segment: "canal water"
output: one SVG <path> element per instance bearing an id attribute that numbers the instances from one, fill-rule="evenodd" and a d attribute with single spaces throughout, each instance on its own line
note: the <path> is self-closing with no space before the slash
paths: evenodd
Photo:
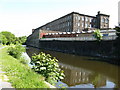
<path id="1" fill-rule="evenodd" d="M 56 82 L 56 87 L 60 87 L 79 88 L 117 88 L 119 87 L 120 89 L 119 77 L 120 73 L 119 75 L 120 66 L 114 65 L 106 62 L 96 61 L 95 61 L 93 57 L 77 56 L 78 55 L 67 54 L 59 52 L 51 51 L 42 50 L 30 47 L 29 48 L 28 46 L 26 51 L 30 58 L 35 52 L 37 54 L 42 51 L 43 52 L 51 54 L 52 56 L 57 58 L 59 60 L 59 64 L 62 69 L 63 69 L 65 73 L 65 77 L 64 80 L 60 81 L 57 84 Z"/>

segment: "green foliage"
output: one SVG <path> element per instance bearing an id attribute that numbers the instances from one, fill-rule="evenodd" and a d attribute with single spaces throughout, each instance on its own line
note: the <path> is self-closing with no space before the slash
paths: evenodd
<path id="1" fill-rule="evenodd" d="M 61 70 L 58 64 L 58 60 L 54 57 L 53 59 L 49 54 L 46 55 L 45 53 L 41 52 L 41 53 L 37 55 L 33 55 L 32 57 L 31 64 L 33 64 L 33 68 L 32 69 L 36 72 L 41 74 L 46 78 L 46 82 L 47 81 L 52 84 L 53 84 L 59 80 L 64 79 L 64 75 L 63 70 Z"/>
<path id="2" fill-rule="evenodd" d="M 99 74 L 97 74 L 92 81 L 92 85 L 93 84 L 95 88 L 98 88 L 99 81 L 101 80 L 102 76 Z"/>
<path id="3" fill-rule="evenodd" d="M 4 45 L 8 42 L 5 36 L 1 33 L 0 34 L 0 43 Z"/>
<path id="4" fill-rule="evenodd" d="M 19 59 L 20 63 L 24 64 L 28 64 L 28 60 L 26 60 L 26 59 L 22 57 Z"/>
<path id="5" fill-rule="evenodd" d="M 16 44 L 20 43 L 21 44 L 25 44 L 25 43 L 27 39 L 27 37 L 25 36 L 21 36 L 23 37 L 16 37 L 16 41 L 15 39 Z"/>
<path id="6" fill-rule="evenodd" d="M 6 72 L 5 74 L 8 76 L 9 80 L 14 88 L 49 88 L 49 86 L 44 83 L 44 77 L 42 75 L 38 74 L 31 70 L 31 68 L 19 62 L 19 60 L 14 58 L 7 54 L 7 50 L 5 47 L 4 49 L 0 49 L 0 65 L 2 66 L 2 70 Z"/>
<path id="7" fill-rule="evenodd" d="M 23 51 L 24 52 L 25 52 L 25 48 L 20 45 L 17 45 L 13 46 L 13 45 L 9 47 L 7 51 L 9 55 L 13 56 L 14 58 L 18 58 L 18 60 L 21 56 Z"/>
<path id="8" fill-rule="evenodd" d="M 7 40 L 6 42 L 8 42 L 6 44 L 8 45 L 16 43 L 15 42 L 15 35 L 10 32 L 6 31 L 2 31 L 1 34 L 5 36 Z"/>
<path id="9" fill-rule="evenodd" d="M 96 29 L 98 30 L 95 30 L 94 34 L 95 38 L 99 41 L 102 40 L 102 33 L 101 35 L 100 30 Z"/>
<path id="10" fill-rule="evenodd" d="M 1 33 L 0 31 L 0 43 L 9 45 L 12 44 L 25 44 L 25 43 L 27 39 L 27 37 L 26 36 L 16 37 L 15 36 L 15 35 L 10 32 L 6 31 L 2 31 Z"/>

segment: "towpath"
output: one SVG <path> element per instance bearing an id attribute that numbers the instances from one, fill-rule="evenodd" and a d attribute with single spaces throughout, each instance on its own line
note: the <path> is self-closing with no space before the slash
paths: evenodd
<path id="1" fill-rule="evenodd" d="M 3 88 L 13 88 L 11 84 L 11 83 L 8 82 L 9 79 L 8 78 L 5 74 L 7 72 L 2 71 L 2 66 L 0 62 L 0 90 Z M 4 48 L 5 46 L 4 47 L 0 47 L 0 49 Z"/>

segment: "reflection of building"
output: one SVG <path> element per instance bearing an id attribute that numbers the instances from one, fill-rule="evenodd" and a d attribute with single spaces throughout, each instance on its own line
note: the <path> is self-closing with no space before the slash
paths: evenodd
<path id="1" fill-rule="evenodd" d="M 99 87 L 107 85 L 106 84 L 106 78 L 100 75 L 95 73 L 82 68 L 79 68 L 64 64 L 60 64 L 61 68 L 65 71 L 65 79 L 62 81 L 65 83 L 69 86 L 73 86 L 81 84 L 89 84 L 90 83 L 94 85 L 94 87 Z"/>
<path id="2" fill-rule="evenodd" d="M 36 29 L 35 30 L 42 30 L 53 31 L 68 32 L 75 32 L 85 30 L 89 28 L 92 29 L 96 28 L 101 29 L 108 29 L 109 27 L 109 15 L 103 14 L 102 15 L 99 11 L 98 14 L 97 13 L 96 18 L 95 16 L 91 16 L 82 14 L 75 12 L 73 12 L 57 19 L 42 26 Z M 34 33 L 34 29 L 32 30 Z"/>
<path id="3" fill-rule="evenodd" d="M 120 26 L 120 0 L 118 3 L 118 26 Z"/>

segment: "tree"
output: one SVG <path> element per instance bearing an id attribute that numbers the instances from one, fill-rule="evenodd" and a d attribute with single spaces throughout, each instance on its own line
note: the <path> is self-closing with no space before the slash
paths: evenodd
<path id="1" fill-rule="evenodd" d="M 21 36 L 23 37 L 18 37 L 20 43 L 23 44 L 26 42 L 27 38 L 26 36 Z"/>
<path id="2" fill-rule="evenodd" d="M 6 44 L 8 42 L 5 36 L 1 33 L 0 34 L 0 43 L 2 44 Z"/>
<path id="3" fill-rule="evenodd" d="M 6 31 L 2 31 L 1 34 L 5 36 L 7 40 L 7 44 L 6 42 L 7 45 L 14 44 L 15 44 L 15 39 L 16 39 L 14 34 L 13 34 L 10 32 Z"/>

